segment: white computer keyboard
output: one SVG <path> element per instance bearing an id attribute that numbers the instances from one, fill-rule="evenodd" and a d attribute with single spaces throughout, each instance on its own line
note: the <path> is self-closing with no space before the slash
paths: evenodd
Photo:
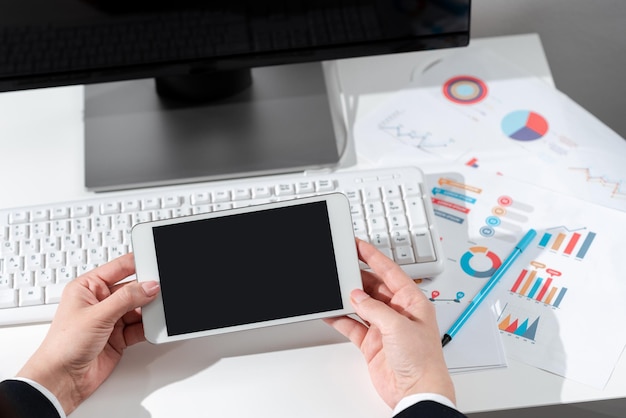
<path id="1" fill-rule="evenodd" d="M 147 189 L 100 195 L 90 199 L 54 204 L 0 210 L 0 326 L 7 325 L 51 321 L 65 285 L 79 275 L 132 250 L 130 236 L 132 225 L 141 222 L 193 214 L 330 192 L 343 192 L 350 200 L 355 235 L 374 244 L 401 265 L 413 277 L 431 277 L 442 270 L 442 253 L 429 195 L 423 185 L 423 175 L 418 169 L 406 167 L 323 174 L 292 174 L 213 182 L 182 186 Z"/>

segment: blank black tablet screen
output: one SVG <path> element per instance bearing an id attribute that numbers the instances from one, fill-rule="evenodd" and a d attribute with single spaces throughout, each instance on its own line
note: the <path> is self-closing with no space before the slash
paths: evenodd
<path id="1" fill-rule="evenodd" d="M 167 330 L 169 336 L 333 310 L 343 309 L 326 202 L 315 202 L 301 205 L 261 210 L 248 213 L 162 226 L 153 229 Z"/>

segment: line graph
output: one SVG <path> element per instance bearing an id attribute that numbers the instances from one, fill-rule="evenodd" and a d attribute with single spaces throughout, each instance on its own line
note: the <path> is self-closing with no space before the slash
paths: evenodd
<path id="1" fill-rule="evenodd" d="M 595 176 L 591 174 L 591 170 L 589 168 L 579 167 L 571 167 L 570 170 L 582 173 L 585 177 L 585 180 L 590 183 L 596 183 L 604 187 L 610 189 L 609 194 L 611 198 L 621 198 L 626 199 L 626 190 L 623 190 L 623 180 L 613 180 L 601 175 Z"/>
<path id="2" fill-rule="evenodd" d="M 377 126 L 381 131 L 406 144 L 420 149 L 439 148 L 444 148 L 449 146 L 454 143 L 454 139 L 450 138 L 446 140 L 436 140 L 431 131 L 421 131 L 413 128 L 409 128 L 401 124 L 390 124 L 382 123 Z"/>

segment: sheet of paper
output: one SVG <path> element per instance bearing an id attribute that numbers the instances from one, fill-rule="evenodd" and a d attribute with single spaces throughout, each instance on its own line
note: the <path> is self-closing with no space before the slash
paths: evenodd
<path id="1" fill-rule="evenodd" d="M 355 125 L 356 150 L 363 157 L 376 163 L 403 160 L 416 165 L 440 159 L 459 162 L 480 169 L 501 174 L 610 207 L 626 211 L 626 141 L 565 95 L 537 78 L 525 73 L 486 49 L 466 49 L 447 56 L 429 67 L 415 70 L 412 82 Z"/>
<path id="2" fill-rule="evenodd" d="M 449 371 L 453 374 L 488 369 L 507 367 L 506 353 L 496 325 L 497 317 L 487 304 L 476 310 L 470 322 L 467 323 L 464 332 L 444 347 L 444 355 Z M 449 327 L 458 318 L 458 309 L 452 309 L 447 305 L 458 304 L 453 300 L 444 301 L 440 299 L 435 304 L 441 336 L 445 333 Z"/>
<path id="3" fill-rule="evenodd" d="M 498 267 L 528 229 L 533 228 L 538 232 L 536 239 L 512 266 L 493 291 L 489 304 L 497 314 L 496 326 L 499 330 L 508 356 L 568 378 L 600 388 L 606 384 L 618 359 L 626 345 L 626 333 L 615 332 L 615 323 L 626 316 L 626 281 L 621 280 L 621 265 L 615 260 L 621 260 L 626 243 L 626 213 L 563 195 L 503 176 L 498 176 L 458 164 L 443 172 L 439 163 L 427 177 L 447 260 L 444 273 L 432 280 L 423 282 L 422 289 L 437 303 L 446 303 L 453 319 L 457 316 Z M 472 331 L 462 328 L 456 337 Z"/>

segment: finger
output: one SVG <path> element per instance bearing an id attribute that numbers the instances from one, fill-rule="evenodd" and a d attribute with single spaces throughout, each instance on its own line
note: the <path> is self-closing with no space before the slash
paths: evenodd
<path id="1" fill-rule="evenodd" d="M 127 348 L 133 345 L 146 340 L 144 332 L 143 324 L 140 322 L 135 324 L 129 325 L 124 328 L 124 338 Z"/>
<path id="2" fill-rule="evenodd" d="M 371 297 L 366 293 L 360 289 L 356 289 L 351 292 L 351 301 L 358 315 L 364 320 L 368 322 L 373 326 L 377 327 L 384 334 L 389 327 L 393 327 L 397 320 L 402 317 L 402 318 L 406 319 L 395 310 L 386 304 Z"/>
<path id="3" fill-rule="evenodd" d="M 363 290 L 371 296 L 383 302 L 388 303 L 394 295 L 379 277 L 374 273 L 370 271 L 362 271 L 361 275 L 363 286 Z"/>
<path id="4" fill-rule="evenodd" d="M 119 287 L 112 294 L 97 305 L 96 310 L 101 319 L 110 323 L 115 323 L 127 313 L 150 302 L 156 298 L 160 288 L 157 282 L 128 282 L 123 286 Z"/>
<path id="5" fill-rule="evenodd" d="M 357 240 L 357 247 L 360 259 L 365 262 L 387 287 L 394 294 L 400 289 L 408 285 L 414 286 L 414 283 L 408 275 L 402 270 L 400 266 L 386 256 L 370 243 L 361 240 Z"/>
<path id="6" fill-rule="evenodd" d="M 368 329 L 365 325 L 358 321 L 347 316 L 340 316 L 342 317 L 327 318 L 323 320 L 347 338 L 358 347 L 360 347 L 367 333 Z"/>
<path id="7" fill-rule="evenodd" d="M 137 309 L 133 309 L 122 316 L 122 319 L 123 323 L 128 325 L 140 322 L 142 321 L 142 317 L 141 312 L 139 308 L 135 308 Z"/>
<path id="8" fill-rule="evenodd" d="M 101 280 L 109 286 L 112 286 L 116 283 L 134 274 L 135 274 L 135 266 L 133 253 L 128 253 L 113 260 L 99 267 L 98 267 L 87 273 L 84 275 L 91 277 L 95 277 Z"/>

